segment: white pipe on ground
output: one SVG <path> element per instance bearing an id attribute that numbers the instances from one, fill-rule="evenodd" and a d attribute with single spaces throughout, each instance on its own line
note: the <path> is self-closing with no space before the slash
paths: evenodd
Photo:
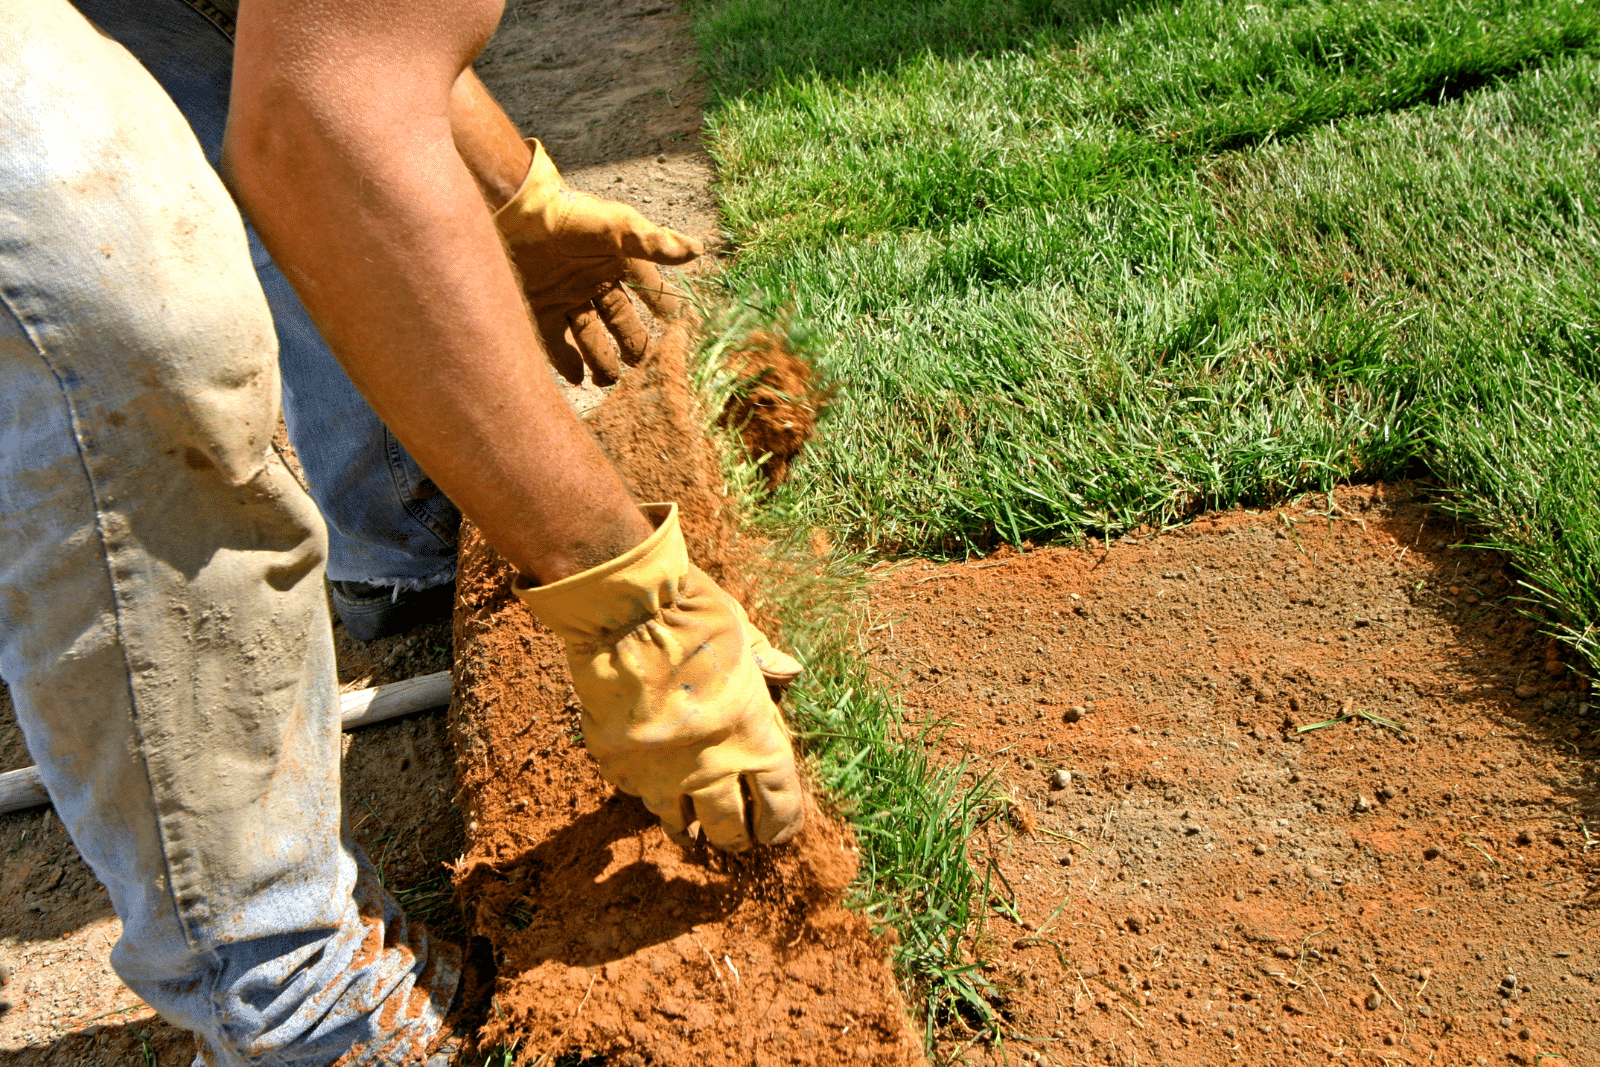
<path id="1" fill-rule="evenodd" d="M 451 697 L 451 672 L 444 671 L 343 694 L 340 699 L 341 726 L 345 730 L 448 704 Z M 0 774 L 0 815 L 49 803 L 38 769 L 32 766 Z"/>

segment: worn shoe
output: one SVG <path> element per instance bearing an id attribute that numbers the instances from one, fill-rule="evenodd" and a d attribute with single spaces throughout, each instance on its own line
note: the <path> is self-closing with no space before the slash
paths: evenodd
<path id="1" fill-rule="evenodd" d="M 464 1043 L 458 1035 L 452 1034 L 444 1039 L 428 1056 L 423 1067 L 453 1067 Z"/>
<path id="2" fill-rule="evenodd" d="M 330 581 L 332 602 L 348 633 L 359 641 L 367 642 L 406 632 L 422 624 L 448 618 L 453 610 L 455 585 L 453 581 L 419 590 L 396 591 L 395 587 L 347 581 Z"/>

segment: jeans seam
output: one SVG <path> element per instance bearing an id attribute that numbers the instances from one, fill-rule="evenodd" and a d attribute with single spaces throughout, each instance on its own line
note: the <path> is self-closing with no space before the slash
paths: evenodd
<path id="1" fill-rule="evenodd" d="M 447 538 L 426 508 L 411 497 L 403 480 L 406 454 L 402 452 L 403 446 L 385 424 L 383 430 L 386 457 L 390 469 L 391 479 L 399 504 L 408 515 L 437 539 L 445 549 L 457 548 L 455 539 Z"/>
<path id="2" fill-rule="evenodd" d="M 221 3 L 217 3 L 212 0 L 180 0 L 185 4 L 210 22 L 231 42 L 235 39 L 236 32 L 237 2 L 229 3 L 225 0 Z"/>
<path id="3" fill-rule="evenodd" d="M 112 614 L 116 621 L 118 644 L 124 668 L 133 730 L 152 799 L 152 815 L 162 846 L 162 862 L 166 879 L 165 887 L 172 911 L 189 949 L 198 951 L 199 943 L 179 903 L 172 872 L 167 831 L 154 802 L 156 792 L 146 748 L 146 741 L 140 716 L 138 694 L 132 682 L 135 673 L 131 664 L 115 570 L 110 561 L 98 484 L 83 449 L 82 422 L 77 408 L 59 370 L 54 364 L 30 323 L 18 310 L 5 288 L 0 285 L 0 302 L 32 345 L 35 353 L 54 378 L 70 419 L 76 452 L 90 492 L 101 559 L 112 595 Z"/>

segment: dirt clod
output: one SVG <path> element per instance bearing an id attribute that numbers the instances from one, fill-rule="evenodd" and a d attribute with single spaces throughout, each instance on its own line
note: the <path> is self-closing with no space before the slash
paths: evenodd
<path id="1" fill-rule="evenodd" d="M 736 388 L 718 419 L 720 425 L 736 429 L 751 460 L 760 461 L 769 487 L 780 485 L 787 477 L 791 466 L 814 431 L 818 416 L 831 397 L 831 389 L 817 386 L 811 368 L 789 351 L 784 339 L 769 330 L 756 331 L 727 355 L 727 364 L 736 377 Z"/>

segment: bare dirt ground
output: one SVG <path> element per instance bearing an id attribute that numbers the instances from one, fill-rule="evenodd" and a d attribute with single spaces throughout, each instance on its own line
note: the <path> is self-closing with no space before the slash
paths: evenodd
<path id="1" fill-rule="evenodd" d="M 946 726 L 928 742 L 950 759 L 967 754 L 1013 805 L 972 844 L 975 869 L 990 872 L 991 908 L 982 944 L 995 1006 L 1018 1036 L 1003 1048 L 968 1048 L 975 1062 L 1223 1064 L 1371 1060 L 1392 1064 L 1591 1063 L 1600 1052 L 1600 796 L 1589 686 L 1516 609 L 1516 580 L 1497 555 L 1454 546 L 1471 539 L 1405 486 L 1343 489 L 1328 508 L 1218 514 L 1179 530 L 1088 549 L 1011 552 L 963 565 L 889 567 L 872 600 L 887 633 L 874 662 L 898 681 L 912 717 Z"/>
<path id="2" fill-rule="evenodd" d="M 1587 1063 L 1600 1042 L 1596 757 L 1589 687 L 1515 609 L 1515 578 L 1495 555 L 1452 546 L 1471 539 L 1404 486 L 1341 490 L 1336 505 L 1212 516 L 1184 529 L 1089 549 L 1010 552 L 966 564 L 885 566 L 873 608 L 890 627 L 874 661 L 898 680 L 912 720 L 949 724 L 931 743 L 951 760 L 968 753 L 1014 805 L 973 844 L 972 859 L 994 890 L 983 942 L 995 1004 L 1017 1036 L 1002 1049 L 977 1044 L 964 1050 L 976 1062 L 1221 1064 L 1368 1059 L 1388 1063 Z M 116 924 L 48 813 L 5 818 L 5 953 L 25 965 L 8 990 L 43 980 L 12 1018 L 77 1018 L 127 1002 L 90 999 Z M 74 1039 L 35 1026 L 32 1053 L 0 1052 L 0 1063 L 125 1063 L 149 1034 L 162 1063 L 187 1063 L 185 1042 L 135 1011 L 133 1021 Z M 438 716 L 357 735 L 346 770 L 360 773 L 356 746 L 371 742 L 379 769 L 433 751 Z M 1407 727 L 1403 734 L 1359 718 L 1300 733 L 1295 728 L 1363 711 Z M 8 736 L 7 767 L 21 759 Z"/>

